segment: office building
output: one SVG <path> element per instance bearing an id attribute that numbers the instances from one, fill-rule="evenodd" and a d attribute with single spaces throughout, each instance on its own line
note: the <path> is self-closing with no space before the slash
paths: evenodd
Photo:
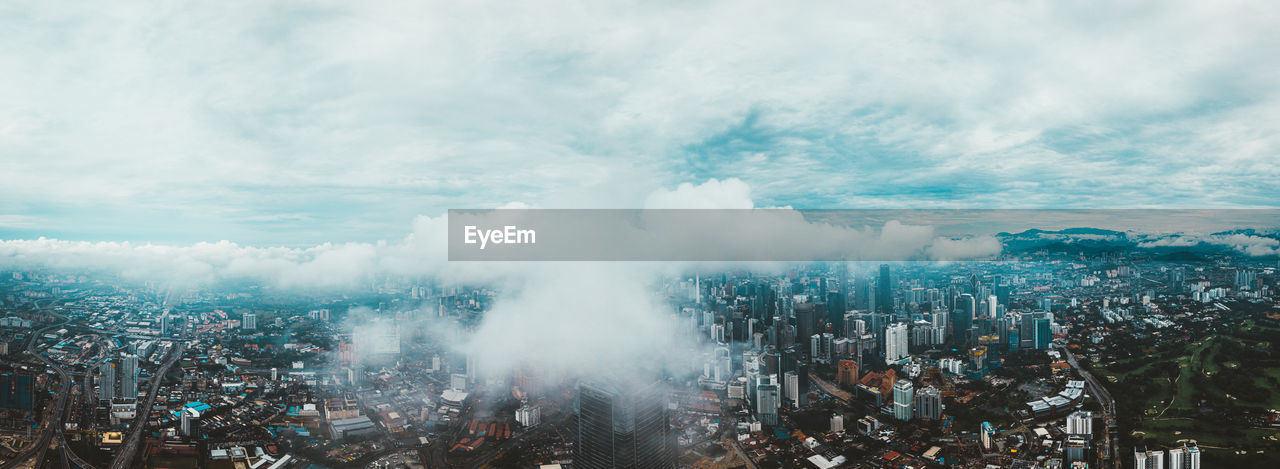
<path id="1" fill-rule="evenodd" d="M 241 327 L 245 330 L 256 330 L 256 314 L 252 313 L 245 313 L 242 318 Z"/>
<path id="2" fill-rule="evenodd" d="M 138 392 L 139 370 L 138 366 L 139 360 L 138 355 L 128 354 L 120 356 L 120 361 L 121 365 L 118 369 L 118 379 L 120 390 L 119 397 L 129 399 L 136 399 Z"/>
<path id="3" fill-rule="evenodd" d="M 757 415 L 761 423 L 768 425 L 777 425 L 778 421 L 778 410 L 781 404 L 781 391 L 778 384 L 776 375 L 758 377 L 756 389 L 757 397 L 756 404 Z"/>
<path id="4" fill-rule="evenodd" d="M 796 333 L 796 337 L 803 347 L 803 340 L 809 340 L 815 333 L 816 322 L 815 311 L 816 307 L 814 303 L 806 302 L 795 305 Z"/>
<path id="5" fill-rule="evenodd" d="M 894 417 L 902 422 L 913 419 L 914 389 L 912 382 L 904 379 L 896 382 L 893 387 L 893 398 L 894 396 L 893 409 Z"/>
<path id="6" fill-rule="evenodd" d="M 953 340 L 959 348 L 963 349 L 968 348 L 971 344 L 973 339 L 972 335 L 973 321 L 976 310 L 976 304 L 973 295 L 967 294 L 961 294 L 957 300 L 956 307 L 953 312 L 953 320 L 951 321 L 953 330 Z"/>
<path id="7" fill-rule="evenodd" d="M 879 268 L 879 279 L 877 285 L 877 293 L 875 303 L 876 311 L 884 314 L 888 314 L 892 313 L 893 309 L 890 266 L 886 264 L 882 264 Z"/>
<path id="8" fill-rule="evenodd" d="M 614 382 L 584 382 L 579 384 L 575 405 L 578 414 L 573 464 L 576 469 L 597 469 L 626 467 L 645 468 L 674 468 L 676 453 L 675 436 L 669 428 L 666 390 L 661 381 L 637 387 Z"/>
<path id="9" fill-rule="evenodd" d="M 98 399 L 104 401 L 110 402 L 116 396 L 115 392 L 116 384 L 116 371 L 117 365 L 111 361 L 105 361 L 99 365 L 99 382 Z"/>
<path id="10" fill-rule="evenodd" d="M 1077 462 L 1082 462 L 1087 463 L 1089 459 L 1089 438 L 1083 435 L 1068 435 L 1064 443 L 1063 450 L 1063 459 L 1066 464 L 1071 464 Z"/>

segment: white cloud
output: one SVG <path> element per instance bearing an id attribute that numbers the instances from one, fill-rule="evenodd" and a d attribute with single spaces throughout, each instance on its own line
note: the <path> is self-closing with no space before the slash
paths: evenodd
<path id="1" fill-rule="evenodd" d="M 1280 240 L 1272 238 L 1248 234 L 1210 235 L 1191 233 L 1182 233 L 1174 235 L 1164 236 L 1142 242 L 1138 247 L 1147 248 L 1170 247 L 1186 247 L 1195 246 L 1201 243 L 1217 246 L 1227 247 L 1247 255 L 1257 257 L 1276 255 L 1280 255 Z"/>
<path id="2" fill-rule="evenodd" d="M 969 238 L 937 238 L 928 248 L 928 257 L 935 260 L 963 260 L 987 258 L 998 255 L 1002 250 L 1001 242 L 993 236 L 980 236 Z"/>
<path id="3" fill-rule="evenodd" d="M 801 9 L 773 2 L 716 2 L 693 5 L 538 6 L 470 2 L 265 4 L 261 2 L 94 6 L 10 5 L 0 24 L 11 39 L 0 46 L 0 71 L 9 81 L 0 98 L 0 197 L 6 213 L 41 217 L 42 226 L 92 238 L 94 227 L 121 220 L 139 231 L 116 236 L 152 240 L 158 230 L 175 230 L 185 238 L 233 239 L 282 244 L 390 237 L 412 215 L 519 200 L 541 206 L 638 206 L 652 188 L 713 177 L 748 182 L 761 205 L 845 206 L 1275 205 L 1279 78 L 1269 61 L 1280 42 L 1272 32 L 1277 8 L 1258 2 L 1069 3 L 894 4 L 871 7 L 845 2 L 820 2 Z M 194 219 L 178 227 L 157 224 L 179 211 Z M 335 235 L 333 217 L 354 228 Z M 285 214 L 271 225 L 244 223 Z"/>
<path id="4" fill-rule="evenodd" d="M 714 178 L 696 186 L 690 183 L 682 183 L 674 190 L 658 189 L 645 200 L 644 207 L 648 209 L 749 209 L 754 208 L 754 203 L 751 198 L 750 187 L 741 180 L 734 178 L 721 181 Z"/>

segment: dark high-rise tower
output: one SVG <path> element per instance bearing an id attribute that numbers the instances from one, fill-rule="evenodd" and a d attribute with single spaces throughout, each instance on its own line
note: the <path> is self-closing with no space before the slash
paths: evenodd
<path id="1" fill-rule="evenodd" d="M 877 292 L 876 305 L 877 311 L 888 314 L 892 312 L 892 302 L 891 279 L 890 266 L 887 264 L 880 265 L 879 280 L 877 286 Z"/>
<path id="2" fill-rule="evenodd" d="M 665 391 L 661 381 L 637 387 L 614 383 L 583 382 L 579 386 L 575 405 L 578 415 L 573 466 L 578 469 L 649 468 L 675 468 L 675 436 L 669 429 Z"/>
<path id="3" fill-rule="evenodd" d="M 833 326 L 833 330 L 839 331 L 842 325 L 844 316 L 848 309 L 846 303 L 844 294 L 836 291 L 830 291 L 828 295 L 826 307 L 826 316 L 824 319 Z"/>
<path id="4" fill-rule="evenodd" d="M 809 302 L 795 305 L 796 331 L 796 343 L 806 343 L 815 332 L 816 320 L 816 304 Z"/>
<path id="5" fill-rule="evenodd" d="M 972 345 L 973 338 L 971 335 L 976 306 L 975 298 L 971 295 L 966 293 L 961 295 L 957 301 L 956 308 L 954 312 L 955 316 L 952 322 L 953 330 L 953 337 L 962 350 L 967 348 Z"/>

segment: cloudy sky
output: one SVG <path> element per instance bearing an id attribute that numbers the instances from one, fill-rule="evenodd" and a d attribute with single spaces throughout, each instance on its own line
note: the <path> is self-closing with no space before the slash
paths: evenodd
<path id="1" fill-rule="evenodd" d="M 543 207 L 637 207 L 679 191 L 680 184 L 737 178 L 756 205 L 819 208 L 1022 207 L 1280 207 L 1280 31 L 1280 8 L 1269 2 L 950 2 L 812 3 L 727 1 L 703 3 L 500 2 L 162 2 L 153 4 L 12 2 L 0 8 L 0 239 L 36 238 L 173 243 L 226 240 L 262 247 L 403 238 L 419 215 L 437 217 L 449 208 L 496 207 L 514 203 Z"/>

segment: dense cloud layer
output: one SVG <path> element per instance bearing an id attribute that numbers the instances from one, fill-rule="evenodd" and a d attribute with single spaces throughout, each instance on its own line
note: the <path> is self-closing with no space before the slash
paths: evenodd
<path id="1" fill-rule="evenodd" d="M 129 279 L 161 281 L 186 286 L 197 286 L 225 280 L 249 280 L 286 288 L 356 288 L 379 276 L 430 277 L 449 281 L 482 282 L 526 275 L 539 269 L 533 264 L 448 262 L 447 257 L 447 220 L 444 216 L 434 217 L 420 216 L 415 219 L 410 233 L 399 240 L 370 243 L 328 243 L 306 248 L 252 247 L 226 241 L 198 243 L 184 246 L 114 242 L 84 242 L 47 239 L 0 241 L 0 267 L 86 269 L 118 273 Z M 783 222 L 763 239 L 753 239 L 754 244 L 799 250 L 798 259 L 817 253 L 848 252 L 851 260 L 868 253 L 895 259 L 952 260 L 990 257 L 1000 252 L 1000 246 L 987 237 L 955 239 L 937 236 L 931 226 L 905 224 L 891 220 L 880 226 L 837 226 L 807 220 L 798 212 L 787 209 L 776 209 Z M 754 208 L 750 188 L 740 180 L 711 180 L 699 185 L 682 184 L 674 190 L 658 189 L 648 199 L 649 208 Z M 670 273 L 685 264 L 660 268 Z M 637 271 L 657 271 L 651 267 L 636 267 Z M 733 243 L 731 236 L 722 242 Z"/>
<path id="2" fill-rule="evenodd" d="M 1273 64 L 1278 9 L 1269 2 L 894 2 L 870 7 L 854 2 L 809 2 L 730 1 L 615 4 L 373 1 L 340 3 L 192 2 L 160 8 L 146 4 L 11 4 L 0 17 L 0 72 L 8 83 L 0 95 L 0 237 L 169 241 L 229 239 L 254 245 L 297 245 L 398 238 L 413 215 L 523 201 L 540 206 L 625 207 L 639 205 L 654 187 L 733 176 L 754 188 L 757 205 L 813 208 L 1274 206 L 1280 195 L 1280 78 Z"/>

